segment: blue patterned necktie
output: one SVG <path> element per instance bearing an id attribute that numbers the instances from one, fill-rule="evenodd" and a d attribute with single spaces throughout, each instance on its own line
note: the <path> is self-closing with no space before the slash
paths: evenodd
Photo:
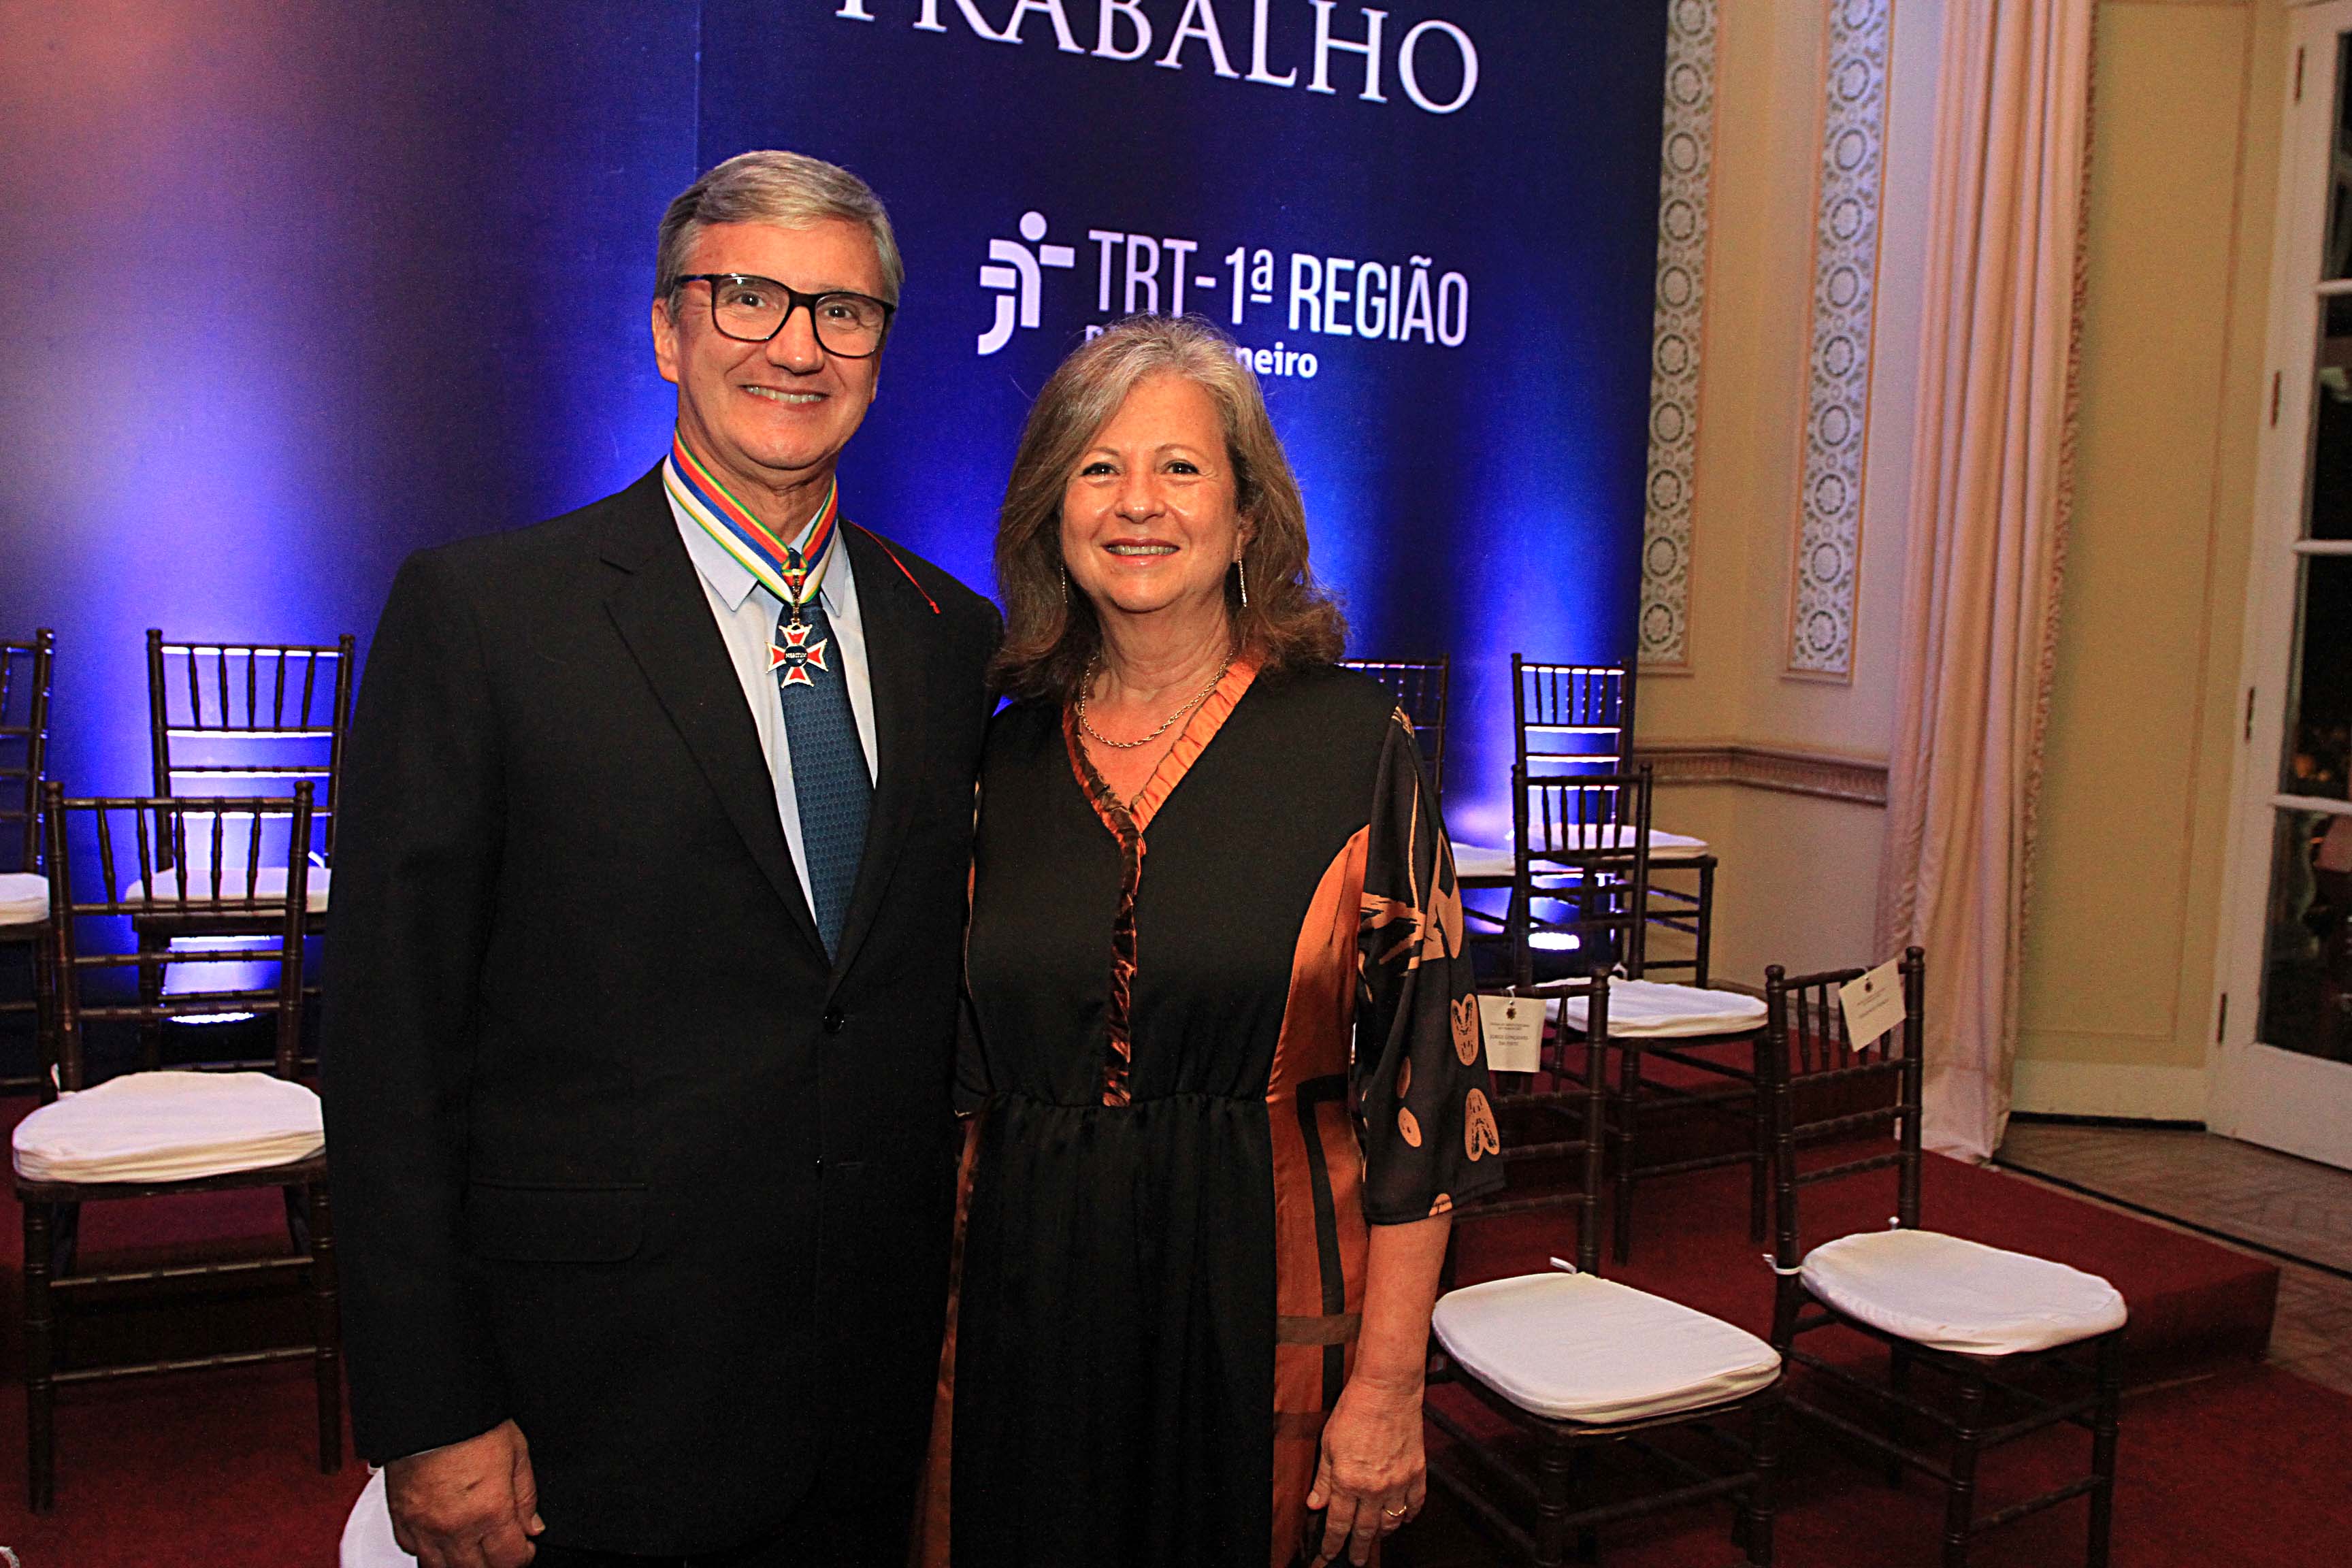
<path id="1" fill-rule="evenodd" d="M 788 669 L 779 668 L 778 676 L 803 851 L 816 925 L 829 957 L 837 957 L 840 938 L 862 858 L 873 786 L 846 690 L 845 674 L 836 655 L 827 679 L 787 680 Z M 832 630 L 820 595 L 811 599 L 803 611 L 807 634 L 798 641 L 811 646 L 832 642 Z M 791 611 L 780 614 L 775 642 L 782 647 Z"/>

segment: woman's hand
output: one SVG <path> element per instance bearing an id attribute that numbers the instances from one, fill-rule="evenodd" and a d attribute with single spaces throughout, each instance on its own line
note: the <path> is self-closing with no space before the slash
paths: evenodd
<path id="1" fill-rule="evenodd" d="M 1323 1537 L 1314 1561 L 1317 1565 L 1337 1563 L 1343 1554 L 1354 1565 L 1367 1563 L 1374 1542 L 1415 1516 L 1422 1509 L 1426 1490 L 1422 1379 L 1394 1384 L 1357 1375 L 1347 1383 L 1323 1432 L 1318 1474 L 1306 1503 L 1308 1510 L 1326 1510 Z"/>

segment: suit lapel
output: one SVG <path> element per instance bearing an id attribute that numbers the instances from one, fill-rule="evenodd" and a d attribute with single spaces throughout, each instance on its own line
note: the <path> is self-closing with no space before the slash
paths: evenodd
<path id="1" fill-rule="evenodd" d="M 878 752 L 876 790 L 858 876 L 845 919 L 835 972 L 835 983 L 847 970 L 881 906 L 922 783 L 927 759 L 924 728 L 929 658 L 937 639 L 936 615 L 890 557 L 864 529 L 845 525 L 841 541 L 852 558 L 863 626 Z"/>
<path id="2" fill-rule="evenodd" d="M 817 952 L 824 950 L 778 819 L 773 784 L 738 677 L 719 633 L 694 566 L 679 539 L 656 469 L 625 493 L 623 507 L 604 544 L 603 558 L 625 574 L 604 600 L 609 616 L 761 869 Z"/>

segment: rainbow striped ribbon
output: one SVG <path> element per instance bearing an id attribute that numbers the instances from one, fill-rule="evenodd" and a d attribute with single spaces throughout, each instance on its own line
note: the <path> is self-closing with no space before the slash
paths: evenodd
<path id="1" fill-rule="evenodd" d="M 781 540 L 730 493 L 714 474 L 674 435 L 672 450 L 664 466 L 664 485 L 671 499 L 793 613 L 797 624 L 800 609 L 813 601 L 819 592 L 837 531 L 837 479 L 831 485 L 814 517 L 791 543 Z"/>

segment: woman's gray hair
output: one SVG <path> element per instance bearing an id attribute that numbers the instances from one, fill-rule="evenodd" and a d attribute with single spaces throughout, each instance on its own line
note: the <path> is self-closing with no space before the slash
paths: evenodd
<path id="1" fill-rule="evenodd" d="M 711 168 L 669 204 L 658 229 L 655 298 L 676 310 L 677 289 L 694 243 L 705 226 L 759 221 L 788 228 L 805 228 L 828 220 L 844 220 L 866 226 L 875 243 L 884 277 L 887 301 L 897 304 L 903 281 L 903 264 L 886 209 L 871 189 L 855 174 L 833 163 L 786 150 L 763 150 L 742 153 Z"/>

